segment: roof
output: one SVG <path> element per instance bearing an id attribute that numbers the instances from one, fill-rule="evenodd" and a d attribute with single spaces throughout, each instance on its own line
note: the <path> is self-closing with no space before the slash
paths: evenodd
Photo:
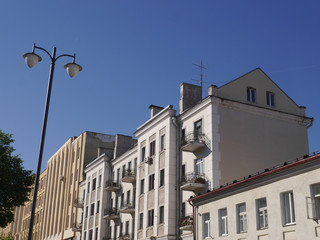
<path id="1" fill-rule="evenodd" d="M 306 155 L 299 159 L 298 157 L 295 161 L 288 163 L 289 162 L 284 162 L 281 166 L 270 169 L 265 169 L 264 171 L 256 173 L 255 175 L 250 175 L 247 177 L 245 177 L 240 180 L 235 180 L 231 183 L 226 184 L 222 185 L 218 188 L 214 189 L 211 191 L 204 194 L 192 197 L 187 201 L 190 202 L 201 200 L 200 201 L 206 198 L 210 197 L 214 197 L 215 194 L 226 192 L 228 190 L 232 191 L 233 190 L 237 189 L 237 187 L 240 187 L 254 182 L 258 180 L 263 180 L 263 179 L 268 177 L 269 176 L 275 175 L 278 173 L 284 172 L 284 171 L 293 169 L 300 166 L 317 161 L 317 163 L 320 163 L 320 154 L 319 152 L 315 153 L 315 151 L 312 156 Z"/>

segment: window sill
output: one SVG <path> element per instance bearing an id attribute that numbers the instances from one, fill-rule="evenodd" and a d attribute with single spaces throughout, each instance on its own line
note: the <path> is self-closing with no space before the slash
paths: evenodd
<path id="1" fill-rule="evenodd" d="M 296 222 L 292 222 L 294 223 L 287 223 L 282 226 L 284 227 L 296 225 Z"/>

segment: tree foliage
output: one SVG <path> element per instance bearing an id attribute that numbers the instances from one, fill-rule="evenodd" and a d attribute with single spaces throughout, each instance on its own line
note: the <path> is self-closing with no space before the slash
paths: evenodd
<path id="1" fill-rule="evenodd" d="M 12 155 L 15 150 L 11 145 L 14 141 L 12 138 L 12 134 L 6 134 L 0 130 L 0 227 L 5 227 L 9 223 L 13 221 L 14 217 L 13 211 L 16 206 L 22 205 L 29 200 L 29 194 L 32 188 L 34 182 L 34 178 L 31 171 L 25 170 L 22 165 L 22 161 L 19 155 Z"/>

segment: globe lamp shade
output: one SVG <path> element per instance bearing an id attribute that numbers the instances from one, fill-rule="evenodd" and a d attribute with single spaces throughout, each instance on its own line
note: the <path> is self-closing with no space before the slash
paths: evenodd
<path id="1" fill-rule="evenodd" d="M 78 73 L 78 72 L 82 70 L 82 67 L 79 65 L 75 63 L 67 63 L 69 64 L 65 64 L 64 66 L 68 74 L 71 78 L 75 77 Z"/>
<path id="2" fill-rule="evenodd" d="M 24 58 L 26 63 L 29 68 L 32 68 L 37 65 L 37 63 L 41 61 L 43 59 L 40 56 L 34 53 L 25 53 L 24 55 L 23 53 L 23 58 Z"/>

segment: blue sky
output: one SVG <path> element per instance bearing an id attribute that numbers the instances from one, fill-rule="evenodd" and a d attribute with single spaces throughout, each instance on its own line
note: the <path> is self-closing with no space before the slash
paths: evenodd
<path id="1" fill-rule="evenodd" d="M 32 69 L 27 68 L 21 55 L 32 50 L 33 42 L 52 53 L 53 46 L 57 47 L 57 54 L 77 54 L 77 62 L 83 66 L 83 71 L 73 79 L 69 78 L 62 65 L 70 61 L 67 57 L 59 59 L 56 65 L 42 169 L 51 155 L 70 137 L 77 136 L 86 131 L 132 135 L 136 129 L 150 117 L 148 106 L 152 104 L 162 106 L 173 105 L 178 111 L 179 87 L 181 82 L 197 83 L 193 80 L 198 78 L 199 71 L 193 66 L 202 60 L 207 69 L 203 92 L 206 96 L 208 85 L 214 84 L 219 86 L 259 67 L 274 81 L 299 105 L 307 106 L 307 116 L 315 118 L 313 126 L 309 130 L 309 139 L 310 151 L 320 150 L 318 139 L 320 132 L 320 119 L 318 94 L 320 85 L 320 1 L 233 0 L 223 1 L 208 0 L 196 1 L 141 0 L 137 1 L 4 1 L 0 3 L 0 29 L 1 37 L 0 80 L 1 84 L 0 103 L 1 110 L 0 121 L 0 129 L 13 135 L 16 141 L 14 146 L 24 161 L 25 168 L 35 170 L 37 161 L 50 60 L 43 52 L 37 52 L 44 60 Z"/>

